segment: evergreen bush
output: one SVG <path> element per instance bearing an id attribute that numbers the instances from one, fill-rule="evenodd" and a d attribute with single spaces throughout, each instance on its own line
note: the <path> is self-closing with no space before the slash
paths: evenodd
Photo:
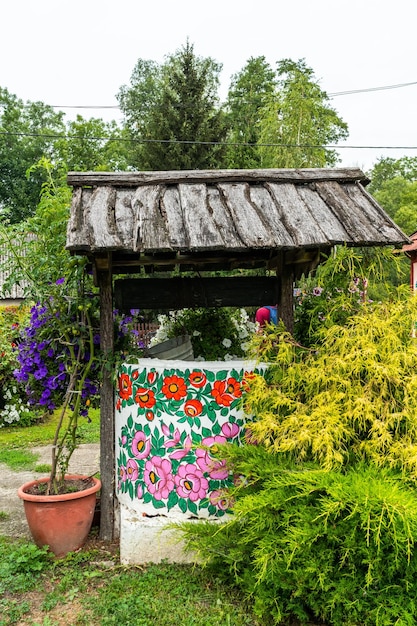
<path id="1" fill-rule="evenodd" d="M 233 515 L 222 525 L 192 523 L 179 525 L 187 546 L 197 552 L 205 562 L 218 565 L 241 586 L 253 600 L 256 612 L 266 623 L 323 623 L 335 626 L 408 625 L 417 623 L 416 591 L 417 493 L 415 487 L 417 468 L 417 340 L 413 335 L 417 312 L 417 299 L 401 288 L 396 298 L 386 303 L 366 304 L 343 325 L 333 325 L 323 331 L 320 349 L 303 349 L 280 325 L 253 339 L 260 360 L 271 363 L 266 375 L 252 377 L 244 399 L 246 411 L 255 416 L 247 431 L 247 446 L 223 446 L 218 453 L 240 479 L 233 489 Z"/>

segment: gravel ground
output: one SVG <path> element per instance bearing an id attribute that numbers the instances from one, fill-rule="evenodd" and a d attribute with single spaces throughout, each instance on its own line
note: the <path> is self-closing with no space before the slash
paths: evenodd
<path id="1" fill-rule="evenodd" d="M 17 471 L 0 462 L 0 535 L 14 537 L 21 537 L 30 538 L 30 533 L 26 521 L 23 504 L 17 494 L 18 488 L 24 483 L 41 477 L 43 475 L 33 471 Z M 99 444 L 83 444 L 78 447 L 72 456 L 69 468 L 69 473 L 91 475 L 99 471 L 99 463 L 100 451 Z M 51 452 L 50 445 L 31 449 L 33 453 L 38 455 L 38 464 L 50 464 Z"/>

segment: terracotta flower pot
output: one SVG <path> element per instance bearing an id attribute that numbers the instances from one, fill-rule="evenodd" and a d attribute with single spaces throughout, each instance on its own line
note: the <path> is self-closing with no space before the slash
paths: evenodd
<path id="1" fill-rule="evenodd" d="M 41 547 L 47 545 L 54 554 L 59 557 L 65 556 L 69 552 L 76 550 L 84 544 L 90 531 L 95 510 L 96 496 L 101 487 L 100 479 L 91 478 L 93 485 L 85 490 L 57 495 L 34 495 L 27 492 L 36 484 L 48 482 L 48 478 L 42 478 L 38 480 L 29 482 L 21 486 L 18 491 L 18 496 L 23 500 L 26 517 L 31 534 L 37 546 Z M 65 479 L 79 479 L 88 477 L 75 475 L 68 475 Z"/>

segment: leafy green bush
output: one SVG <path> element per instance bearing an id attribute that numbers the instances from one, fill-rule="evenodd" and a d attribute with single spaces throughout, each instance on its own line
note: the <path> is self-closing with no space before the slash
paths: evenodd
<path id="1" fill-rule="evenodd" d="M 266 374 L 252 378 L 244 400 L 247 412 L 255 416 L 247 431 L 248 446 L 222 446 L 218 453 L 240 479 L 230 495 L 234 500 L 232 517 L 225 525 L 187 524 L 179 526 L 189 548 L 197 551 L 207 562 L 222 565 L 253 600 L 256 612 L 264 620 L 277 624 L 286 619 L 322 620 L 335 626 L 409 625 L 417 623 L 416 589 L 417 492 L 415 488 L 417 469 L 417 341 L 412 332 L 417 316 L 417 299 L 400 290 L 396 298 L 384 304 L 367 304 L 343 326 L 333 325 L 324 331 L 322 344 L 319 350 L 301 348 L 281 326 L 253 339 L 260 359 L 271 364 Z"/>
<path id="2" fill-rule="evenodd" d="M 251 322 L 248 315 L 244 309 L 236 310 L 225 308 L 199 308 L 195 309 L 183 309 L 159 316 L 160 327 L 152 341 L 151 346 L 168 338 L 189 334 L 193 348 L 194 356 L 197 360 L 229 360 L 245 356 L 248 349 L 251 336 L 255 331 L 255 324 Z"/>

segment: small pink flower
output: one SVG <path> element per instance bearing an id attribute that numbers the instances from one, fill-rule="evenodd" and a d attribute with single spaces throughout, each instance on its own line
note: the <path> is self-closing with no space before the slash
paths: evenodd
<path id="1" fill-rule="evenodd" d="M 191 449 L 192 445 L 192 441 L 190 437 L 191 436 L 187 436 L 184 442 L 184 447 L 180 449 L 177 450 L 168 456 L 173 459 L 179 460 L 181 459 L 188 454 Z"/>
<path id="2" fill-rule="evenodd" d="M 168 449 L 169 448 L 177 446 L 180 440 L 181 436 L 179 429 L 176 429 L 174 433 L 173 438 L 168 440 L 163 443 L 164 447 Z M 170 434 L 168 429 L 168 433 L 167 433 L 163 430 L 164 434 L 168 435 Z"/>
<path id="3" fill-rule="evenodd" d="M 224 491 L 218 490 L 214 490 L 209 496 L 210 503 L 216 507 L 221 510 L 228 510 L 231 506 L 231 502 L 227 495 Z"/>
<path id="4" fill-rule="evenodd" d="M 226 438 L 231 439 L 232 439 L 237 436 L 240 431 L 240 427 L 235 423 L 228 422 L 224 424 L 223 424 L 221 428 L 223 434 Z"/>
<path id="5" fill-rule="evenodd" d="M 119 484 L 126 482 L 127 478 L 127 475 L 126 466 L 121 465 L 120 467 L 119 465 Z"/>
<path id="6" fill-rule="evenodd" d="M 143 497 L 143 487 L 141 483 L 139 483 L 137 489 L 137 498 L 140 499 Z"/>
<path id="7" fill-rule="evenodd" d="M 179 466 L 177 474 L 174 479 L 177 490 L 178 496 L 182 498 L 187 498 L 194 502 L 203 498 L 206 497 L 208 489 L 208 482 L 199 468 L 192 464 L 189 463 Z"/>
<path id="8" fill-rule="evenodd" d="M 226 467 L 226 462 L 223 460 L 214 459 L 210 454 L 209 450 L 201 448 L 197 448 L 196 453 L 196 463 L 202 471 L 209 474 L 210 478 L 218 480 L 223 480 L 227 478 L 229 473 Z M 204 438 L 201 444 L 209 448 L 210 446 L 214 453 L 216 450 L 216 444 L 223 444 L 227 442 L 226 438 L 217 434 L 216 436 Z"/>
<path id="9" fill-rule="evenodd" d="M 134 456 L 139 459 L 145 459 L 149 454 L 151 446 L 150 441 L 146 436 L 143 431 L 139 430 L 135 434 L 132 442 L 131 449 Z"/>
<path id="10" fill-rule="evenodd" d="M 174 480 L 172 474 L 172 468 L 171 461 L 154 455 L 152 458 L 146 461 L 144 473 L 144 480 L 149 492 L 153 495 L 156 500 L 168 499 L 169 493 L 174 489 Z"/>
<path id="11" fill-rule="evenodd" d="M 127 478 L 131 481 L 133 482 L 137 480 L 139 474 L 139 470 L 137 462 L 133 459 L 129 459 L 127 462 L 126 467 Z"/>

